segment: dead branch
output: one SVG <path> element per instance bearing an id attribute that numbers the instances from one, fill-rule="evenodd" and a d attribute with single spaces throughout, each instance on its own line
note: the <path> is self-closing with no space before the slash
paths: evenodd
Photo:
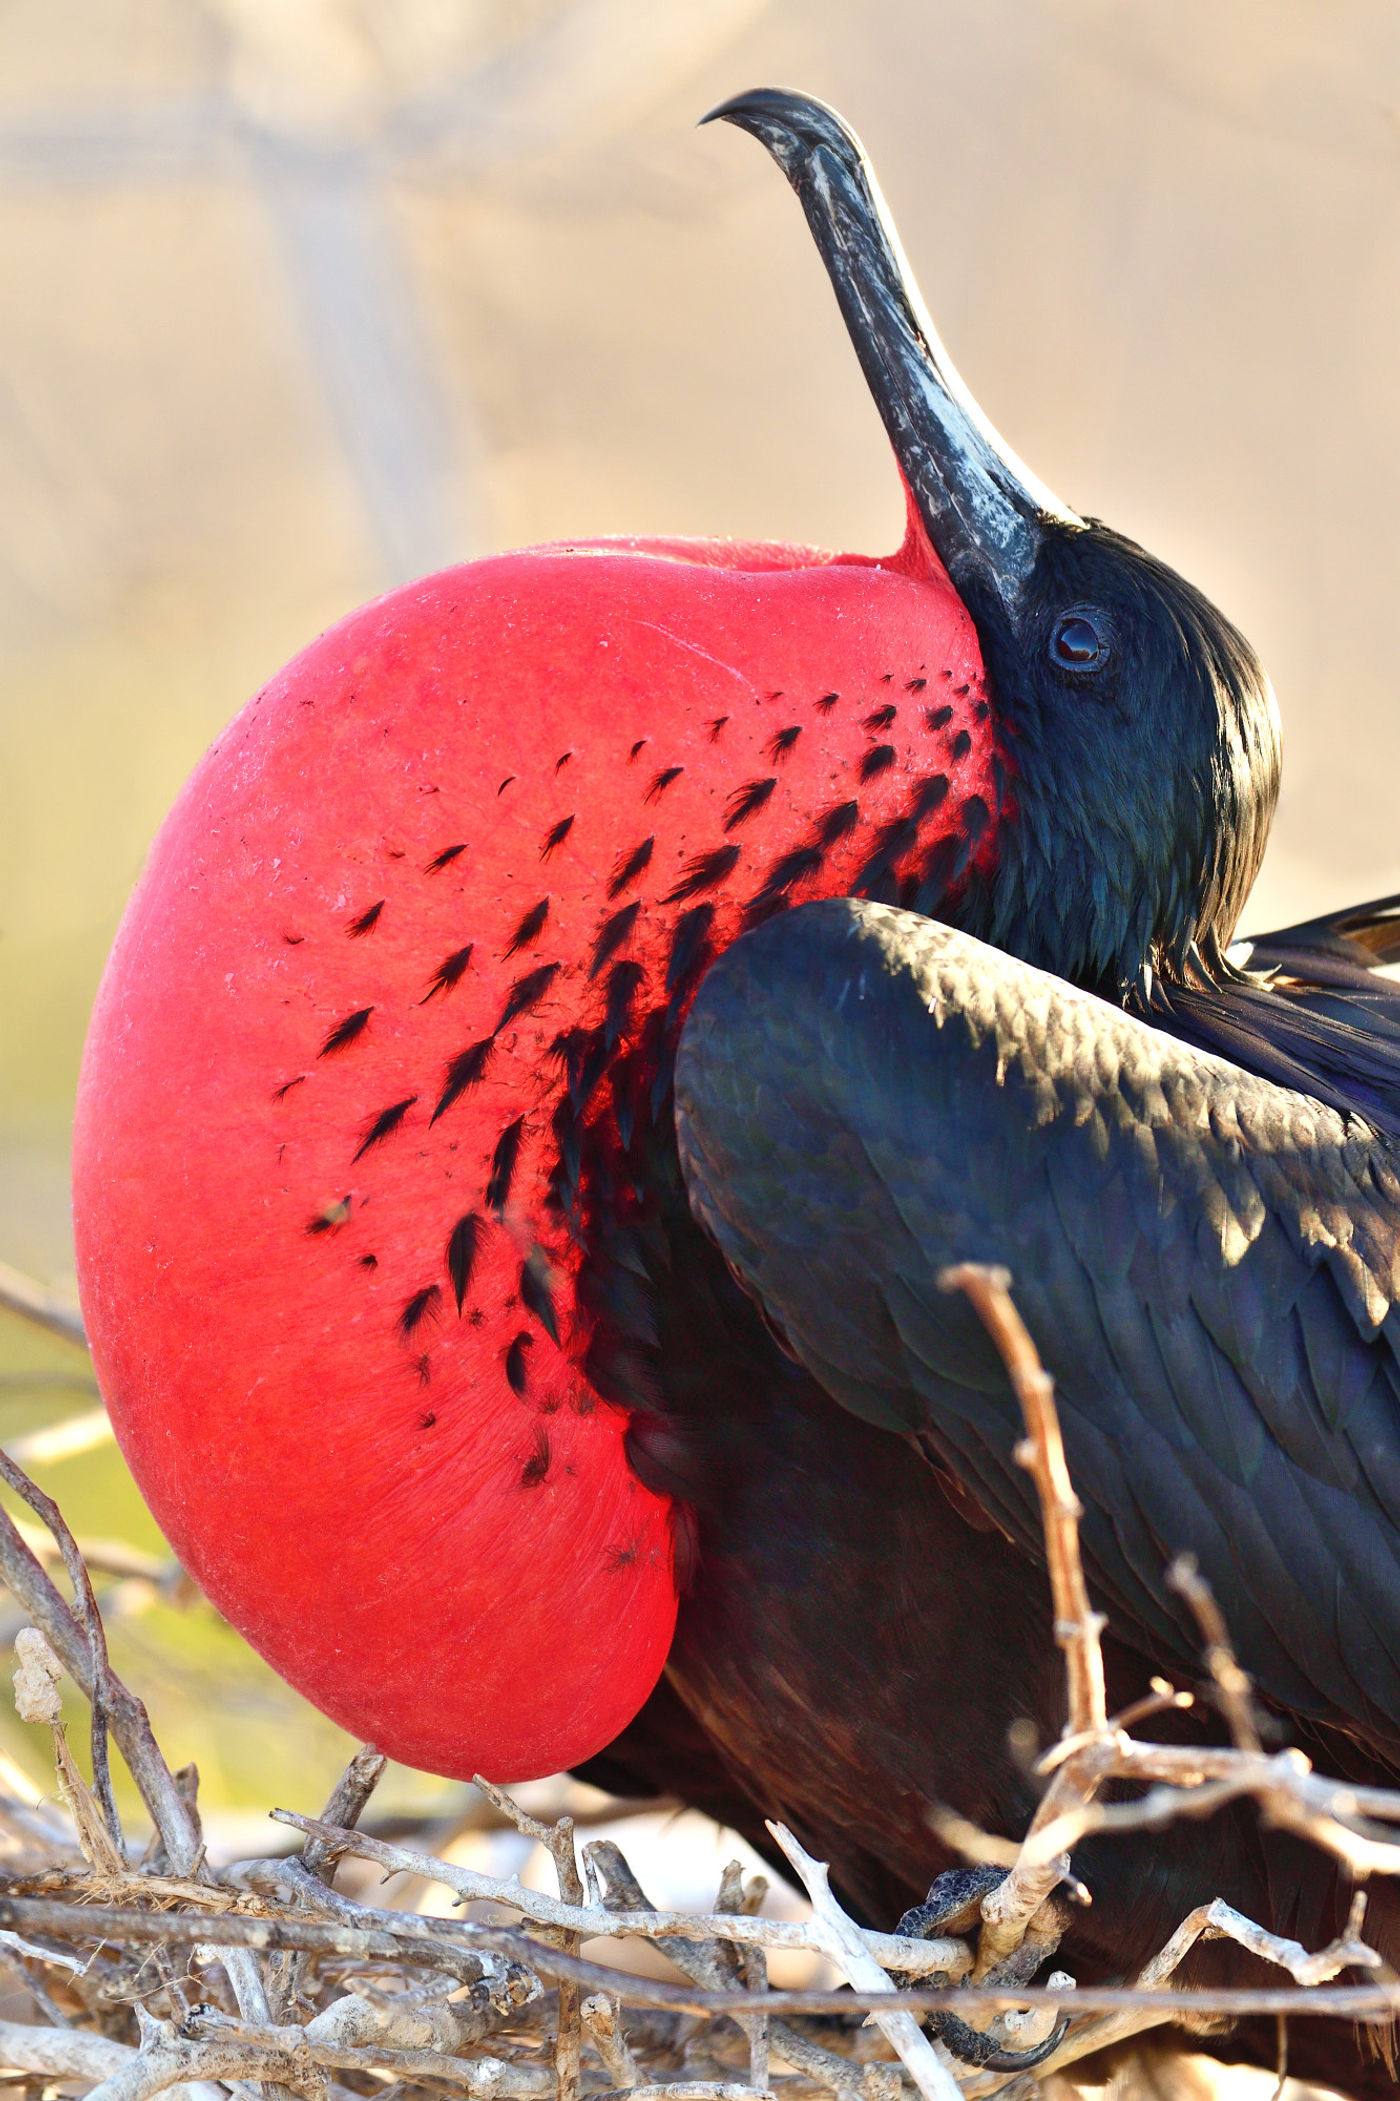
<path id="1" fill-rule="evenodd" d="M 622 2030 L 616 2001 L 606 1994 L 598 1993 L 582 1998 L 580 2010 L 582 2023 L 610 2078 L 618 2089 L 632 2089 L 638 2082 L 637 2066 Z"/>
<path id="2" fill-rule="evenodd" d="M 160 1837 L 165 1865 L 176 1874 L 207 1879 L 197 1814 L 175 1780 L 157 1744 L 144 1704 L 111 1669 L 100 1615 L 85 1566 L 72 1535 L 55 1504 L 9 1456 L 0 1451 L 0 1476 L 27 1502 L 53 1534 L 73 1584 L 75 1604 L 70 1611 L 33 1553 L 26 1547 L 8 1513 L 0 1508 L 0 1575 L 24 1605 L 91 1704 L 94 1773 L 116 1847 L 122 1849 L 107 1761 L 107 1732 L 110 1727 Z M 249 2020 L 266 2020 L 269 2012 L 263 1981 L 250 1951 L 233 1947 L 225 1967 L 242 2015 Z"/>
<path id="3" fill-rule="evenodd" d="M 108 1753 L 108 1702 L 113 1679 L 104 1630 L 86 1563 L 56 1503 L 5 1453 L 0 1450 L 0 1479 L 24 1500 L 53 1535 L 74 1592 L 73 1614 L 87 1642 L 89 1654 L 89 1684 L 85 1687 L 91 1714 L 90 1745 L 94 1788 L 116 1856 L 122 1857 L 122 1834 L 112 1791 Z"/>
<path id="4" fill-rule="evenodd" d="M 200 1845 L 196 1825 L 153 1736 L 145 1706 L 106 1665 L 104 1645 L 100 1687 L 95 1684 L 93 1643 L 32 1552 L 25 1545 L 9 1515 L 0 1508 L 0 1576 L 44 1634 L 65 1668 L 91 1703 L 96 1689 L 107 1721 L 162 1840 L 168 1864 L 176 1874 L 190 1874 L 198 1858 Z M 2 1471 L 6 1480 L 17 1477 L 32 1508 L 40 1508 L 33 1498 L 58 1510 L 8 1457 Z"/>
<path id="5" fill-rule="evenodd" d="M 716 1907 L 717 1912 L 754 1916 L 758 1913 L 767 1885 L 763 1878 L 756 1878 L 756 1888 L 751 1891 L 745 1889 L 742 1864 L 732 1860 L 723 1869 Z M 770 2026 L 767 2016 L 757 2015 L 744 2023 L 750 2046 L 750 2086 L 760 2091 L 768 2088 L 770 2071 L 769 2062 Z M 758 1949 L 749 1947 L 736 1949 L 721 1942 L 719 1946 L 738 1975 L 738 1979 L 751 1993 L 765 1990 L 768 1981 L 766 1956 Z"/>
<path id="6" fill-rule="evenodd" d="M 869 2094 L 863 2073 L 871 2068 L 861 2068 L 785 2022 L 772 2019 L 769 2024 L 771 2045 L 780 2058 L 821 2088 L 840 2097 L 840 2101 L 854 2101 L 854 2097 Z"/>
<path id="7" fill-rule="evenodd" d="M 9 2021 L 0 2022 L 0 2062 L 9 2067 L 55 2077 L 100 2081 L 121 2070 L 138 2054 L 132 2047 L 106 2037 L 75 2029 L 58 2030 Z"/>
<path id="8" fill-rule="evenodd" d="M 664 1938 L 654 1931 L 647 1935 L 680 1970 L 707 1990 L 721 1990 L 739 1984 L 755 1989 L 753 1978 L 742 1968 L 731 1945 L 714 1938 L 692 1938 L 678 1935 Z M 630 1915 L 659 1919 L 616 1843 L 601 1840 L 586 1847 L 585 1856 L 603 1886 L 603 1907 L 617 1918 Z M 760 2015 L 739 2017 L 739 2025 L 749 2041 L 751 2085 L 761 2090 L 768 2086 L 766 2019 Z M 743 1906 L 742 1890 L 731 1904 L 725 1905 L 723 1882 L 717 1910 L 754 1915 Z"/>
<path id="9" fill-rule="evenodd" d="M 742 2084 L 710 2081 L 675 2081 L 657 2085 L 641 2085 L 622 2091 L 606 2093 L 594 2097 L 594 2101 L 759 2101 L 753 2089 Z"/>
<path id="10" fill-rule="evenodd" d="M 1310 1954 L 1298 1942 L 1269 1933 L 1218 1898 L 1190 1914 L 1158 1955 L 1139 1973 L 1138 1984 L 1150 1988 L 1172 1973 L 1198 1938 L 1229 1938 L 1263 1960 L 1286 1969 L 1303 1986 L 1326 1982 L 1346 1968 L 1381 1969 L 1382 1957 L 1359 1938 L 1366 1907 L 1365 1892 L 1356 1893 L 1345 1932 L 1322 1950 Z"/>
<path id="11" fill-rule="evenodd" d="M 163 1941 L 173 1946 L 246 1946 L 263 1951 L 289 1947 L 353 1959 L 386 1958 L 443 1967 L 473 1960 L 471 1951 L 534 1955 L 541 1971 L 564 1969 L 580 1983 L 609 1991 L 625 2003 L 708 2017 L 761 2010 L 791 2016 L 904 2010 L 926 2012 L 978 2007 L 995 2011 L 1031 2006 L 1064 2008 L 1067 1990 L 1031 1986 L 919 1988 L 894 1992 L 798 1990 L 749 1995 L 733 1991 L 706 1993 L 586 1962 L 497 1929 L 424 1918 L 415 1914 L 378 1914 L 398 1919 L 397 1931 L 348 1928 L 329 1921 L 227 1914 L 213 1918 L 68 1905 L 46 1899 L 0 1896 L 0 1925 L 26 1934 L 49 1933 L 67 1939 L 108 1943 Z M 1192 1991 L 1192 2010 L 1227 2015 L 1333 2013 L 1352 2019 L 1393 2019 L 1400 2015 L 1400 1984 L 1380 1980 L 1360 1986 L 1275 1989 L 1244 1988 Z M 1092 2012 L 1142 2008 L 1170 2016 L 1182 2010 L 1179 1993 L 1133 1986 L 1079 1986 L 1073 1992 L 1074 2009 Z M 827 1953 L 826 1938 L 806 1929 L 814 1952 Z M 462 1937 L 456 1947 L 433 1934 L 454 1931 Z"/>
<path id="12" fill-rule="evenodd" d="M 1368 1829 L 1365 1818 L 1393 1820 L 1400 1815 L 1400 1797 L 1381 1790 L 1355 1788 L 1314 1775 L 1307 1758 L 1293 1747 L 1271 1755 L 1242 1752 L 1230 1747 L 1150 1745 L 1122 1738 L 1105 1746 L 1093 1761 L 1096 1777 L 1162 1781 L 1163 1785 L 1136 1801 L 1106 1805 L 1074 1799 L 1053 1818 L 1038 1819 L 1022 1848 L 1027 1858 L 1061 1853 L 1090 1833 L 1164 1828 L 1178 1817 L 1207 1814 L 1229 1802 L 1248 1797 L 1256 1801 L 1267 1822 L 1293 1830 L 1346 1863 L 1359 1879 L 1371 1873 L 1400 1873 L 1400 1843 Z"/>
<path id="13" fill-rule="evenodd" d="M 1091 1608 L 1079 1553 L 1078 1526 L 1082 1511 L 1071 1482 L 1053 1396 L 1053 1384 L 1010 1296 L 1011 1274 L 1003 1269 L 966 1264 L 944 1271 L 938 1280 L 942 1289 L 966 1294 L 1001 1354 L 1022 1411 L 1027 1437 L 1015 1450 L 1016 1460 L 1032 1474 L 1040 1500 L 1055 1619 L 1054 1637 L 1066 1656 L 1069 1704 L 1066 1734 L 1092 1736 L 1106 1729 L 1107 1717 L 1100 1636 L 1105 1620 Z"/>
<path id="14" fill-rule="evenodd" d="M 329 1825 L 353 1829 L 357 1824 L 387 1766 L 387 1758 L 372 1745 L 366 1744 L 356 1752 L 338 1781 L 323 1811 L 323 1821 Z M 333 1880 L 335 1863 L 330 1848 L 320 1839 L 311 1836 L 302 1847 L 302 1862 L 308 1872 L 327 1885 Z"/>
<path id="15" fill-rule="evenodd" d="M 167 1584 L 179 1565 L 169 1557 L 159 1557 L 130 1546 L 127 1542 L 113 1539 L 84 1537 L 75 1541 L 88 1572 L 148 1582 L 157 1587 Z M 46 1569 L 63 1563 L 63 1553 L 56 1540 L 38 1528 L 18 1522 L 17 1529 L 24 1543 Z M 19 1442 L 6 1448 L 10 1457 L 15 1459 Z"/>
<path id="16" fill-rule="evenodd" d="M 290 2063 L 291 2073 L 273 2073 L 291 2084 L 301 2084 L 309 2068 L 384 2071 L 442 2081 L 477 2095 L 539 2095 L 551 2091 L 551 2080 L 542 2067 L 527 2067 L 488 2057 L 467 2059 L 419 2048 L 404 2052 L 385 2047 L 351 2048 L 340 2046 L 322 2021 L 300 2026 L 258 2026 L 219 2015 L 192 2015 L 183 2033 L 194 2039 L 205 2039 L 216 2048 L 223 2044 L 269 2053 Z M 212 2076 L 206 2071 L 197 2071 L 195 2076 Z"/>
<path id="17" fill-rule="evenodd" d="M 387 1765 L 387 1759 L 372 1745 L 364 1745 L 354 1755 L 333 1789 L 324 1813 L 328 1821 L 351 1829 L 356 1825 Z M 305 1972 L 306 1956 L 295 1953 L 276 1954 L 269 1960 L 266 1986 L 270 2012 L 281 2021 L 293 2015 Z M 310 1836 L 302 1846 L 301 1865 L 306 1874 L 328 1887 L 334 1877 L 336 1861 L 323 1841 Z"/>
<path id="18" fill-rule="evenodd" d="M 1330 1979 L 1349 1967 L 1374 1970 L 1382 1967 L 1379 1955 L 1359 1939 L 1366 1906 L 1364 1893 L 1356 1893 L 1344 1934 L 1324 1949 L 1311 1954 L 1297 1942 L 1273 1935 L 1219 1899 L 1192 1912 L 1153 1959 L 1139 1972 L 1132 1991 L 1143 2001 L 1091 2020 L 1073 2030 L 1060 2049 L 1039 2070 L 1061 2070 L 1080 2059 L 1160 2023 L 1161 2017 L 1147 2005 L 1155 1990 L 1173 1974 L 1198 1940 L 1228 1938 L 1265 1961 L 1286 1969 L 1300 1985 L 1312 1986 Z M 1203 1996 L 1192 1992 L 1190 2002 L 1193 2009 L 1201 2007 Z M 1305 2005 L 1311 1995 L 1305 1992 L 1299 1996 Z"/>
<path id="19" fill-rule="evenodd" d="M 563 1815 L 555 1823 L 543 1824 L 519 1808 L 511 1798 L 478 1775 L 474 1775 L 474 1786 L 524 1833 L 543 1845 L 552 1857 L 560 1901 L 581 1909 L 585 1892 L 576 1857 L 573 1819 Z M 554 2060 L 558 2101 L 578 2101 L 582 2029 L 580 1988 L 575 1982 L 560 1977 L 557 1987 L 557 2013 Z M 580 1937 L 575 1930 L 547 1928 L 547 1937 L 557 1947 L 577 1955 Z"/>
<path id="20" fill-rule="evenodd" d="M 423 2052 L 363 2051 L 341 2050 L 308 2042 L 305 2029 L 230 2025 L 212 2031 L 210 2041 L 189 2040 L 174 2031 L 141 2051 L 91 2091 L 98 2101 L 143 2101 L 164 2089 L 193 2080 L 261 2079 L 303 2094 L 325 2094 L 327 2068 L 396 2075 L 458 2087 L 479 2101 L 508 2096 L 542 2096 L 550 2091 L 549 2074 L 495 2059 L 458 2060 Z"/>

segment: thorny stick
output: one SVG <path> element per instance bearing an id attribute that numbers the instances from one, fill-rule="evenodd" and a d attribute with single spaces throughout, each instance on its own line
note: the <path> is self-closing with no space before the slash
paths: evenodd
<path id="1" fill-rule="evenodd" d="M 750 1984 L 748 1977 L 739 1978 L 729 1945 L 714 1939 L 677 1935 L 664 1940 L 664 1952 L 681 1971 L 708 1991 L 722 1990 L 739 1981 Z M 616 1916 L 632 1915 L 658 1917 L 617 1844 L 610 1841 L 599 1841 L 586 1846 L 585 1857 L 605 1887 L 603 1901 L 606 1910 Z M 763 2016 L 739 2017 L 739 2024 L 750 2041 L 751 2085 L 761 2090 L 767 2087 L 766 2034 L 759 2032 Z M 761 2078 L 755 2068 L 755 2058 L 764 2059 Z M 727 1907 L 721 1901 L 720 1910 L 740 1911 L 740 1904 Z M 648 1936 L 655 1942 L 660 1938 L 653 1929 Z"/>
<path id="2" fill-rule="evenodd" d="M 1107 1729 L 1105 1682 L 1100 1639 L 1104 1619 L 1090 1604 L 1079 1552 L 1078 1523 L 1083 1513 L 1071 1481 L 1053 1395 L 1053 1383 L 1010 1295 L 1011 1276 L 1005 1269 L 965 1264 L 941 1272 L 940 1289 L 964 1292 L 997 1346 L 1019 1402 L 1028 1435 L 1013 1455 L 1032 1475 L 1039 1495 L 1055 1619 L 1054 1635 L 1066 1658 L 1069 1702 L 1066 1736 L 1098 1735 Z"/>
<path id="3" fill-rule="evenodd" d="M 337 1782 L 323 1813 L 322 1821 L 328 1825 L 355 1828 L 388 1764 L 387 1757 L 371 1744 L 365 1744 L 355 1753 Z M 333 1880 L 336 1862 L 331 1848 L 321 1839 L 309 1836 L 302 1849 L 301 1859 L 307 1871 L 328 1887 Z"/>
<path id="4" fill-rule="evenodd" d="M 637 2067 L 620 2025 L 616 2002 L 606 1993 L 595 1993 L 582 1999 L 580 2010 L 582 2022 L 605 2069 L 617 2088 L 633 2088 L 638 2082 Z"/>
<path id="5" fill-rule="evenodd" d="M 1076 1759 L 1094 1758 L 1098 1776 L 1163 1783 L 1138 1799 L 1105 1805 L 1073 1800 L 1051 1821 L 1038 1821 L 1021 1849 L 1028 1862 L 1060 1853 L 1089 1833 L 1163 1828 L 1178 1817 L 1210 1814 L 1225 1803 L 1247 1797 L 1255 1800 L 1269 1822 L 1292 1829 L 1343 1862 L 1358 1876 L 1400 1873 L 1400 1843 L 1364 1826 L 1366 1816 L 1394 1821 L 1400 1816 L 1400 1794 L 1345 1784 L 1313 1774 L 1306 1756 L 1292 1747 L 1265 1757 L 1211 1745 L 1158 1745 L 1122 1739 L 1101 1749 L 1077 1747 Z"/>
<path id="6" fill-rule="evenodd" d="M 548 2093 L 547 2075 L 491 2059 L 464 2060 L 421 2051 L 351 2050 L 316 2044 L 301 2027 L 210 2023 L 211 2040 L 192 2040 L 171 2028 L 91 2091 L 90 2101 L 143 2101 L 166 2088 L 192 2080 L 269 2079 L 286 2088 L 325 2092 L 325 2082 L 313 2074 L 331 2068 L 398 2073 L 400 2078 L 443 2081 L 485 2101 L 506 2096 L 543 2096 Z"/>
<path id="7" fill-rule="evenodd" d="M 0 1474 L 48 1524 L 59 1544 L 74 1581 L 77 1615 L 69 1608 L 6 1512 L 0 1507 L 0 1576 L 32 1617 L 94 1709 L 95 1771 L 106 1772 L 106 1727 L 110 1727 L 159 1834 L 170 1873 L 206 1880 L 197 1815 L 177 1784 L 157 1744 L 144 1704 L 112 1670 L 90 1581 L 72 1537 L 56 1506 L 7 1455 L 0 1454 Z M 268 2009 L 261 1975 L 249 1950 L 232 1947 L 225 1966 L 241 2012 L 248 2019 L 266 2018 Z M 95 1755 L 99 1739 L 102 1747 L 100 1766 Z"/>
<path id="8" fill-rule="evenodd" d="M 71 1761 L 62 1728 L 55 1730 L 54 1746 L 62 1788 L 89 1859 L 119 1874 L 126 1866 L 126 1856 L 112 1785 L 108 1751 L 108 1718 L 114 1690 L 124 1691 L 111 1669 L 104 1628 L 86 1563 L 56 1503 L 35 1484 L 14 1459 L 0 1450 L 0 1477 L 44 1523 L 58 1548 L 73 1589 L 73 1615 L 87 1642 L 89 1671 L 86 1689 L 90 1704 L 90 1747 L 94 1789 L 90 1795 Z M 185 2003 L 165 1950 L 158 1947 L 154 1959 L 172 2005 L 183 2009 Z M 20 1535 L 6 1514 L 4 1525 Z"/>
<path id="9" fill-rule="evenodd" d="M 325 2014 L 302 2026 L 256 2026 L 211 2012 L 193 2014 L 184 2026 L 183 2036 L 216 2044 L 224 2040 L 306 2059 L 308 2063 L 334 2068 L 367 2069 L 381 2065 L 413 2080 L 422 2075 L 479 2091 L 484 2086 L 497 2094 L 548 2093 L 550 2080 L 542 2067 L 512 2066 L 491 2057 L 464 2059 L 455 2054 L 422 2049 L 407 2051 L 373 2043 L 357 2048 L 336 2039 L 334 2021 Z"/>
<path id="10" fill-rule="evenodd" d="M 1028 1437 L 1016 1447 L 1015 1458 L 1032 1474 L 1038 1492 L 1052 1593 L 1055 1638 L 1066 1658 L 1068 1709 L 1066 1737 L 1084 1740 L 1084 1751 L 1064 1760 L 1032 1818 L 1028 1841 L 1067 1810 L 1092 1798 L 1101 1783 L 1101 1759 L 1113 1740 L 1109 1730 L 1100 1633 L 1105 1621 L 1090 1605 L 1079 1549 L 1078 1525 L 1082 1512 L 1069 1473 L 1050 1378 L 1010 1296 L 1010 1275 L 1003 1269 L 966 1264 L 942 1272 L 940 1288 L 964 1291 L 997 1346 L 1021 1407 Z M 1001 1884 L 984 1899 L 976 1974 L 978 1978 L 1019 1946 L 1031 1919 L 1064 1878 L 1069 1860 L 1061 1853 L 1048 1857 L 1024 1850 Z"/>
<path id="11" fill-rule="evenodd" d="M 1141 2003 L 1078 2026 L 1041 2071 L 1057 2070 L 1158 2023 L 1142 2011 L 1147 1996 L 1173 1973 L 1199 1939 L 1230 1939 L 1265 1961 L 1287 1969 L 1299 1984 L 1310 1985 L 1331 1979 L 1346 1968 L 1377 1969 L 1381 1958 L 1359 1938 L 1366 1907 L 1365 1894 L 1356 1892 L 1343 1935 L 1320 1951 L 1309 1953 L 1298 1942 L 1273 1935 L 1218 1899 L 1193 1911 L 1134 1980 L 1133 1992 L 1144 1995 Z M 1200 2003 L 1193 1992 L 1192 2005 Z"/>
<path id="12" fill-rule="evenodd" d="M 646 2084 L 621 2090 L 607 2092 L 591 2097 L 591 2101 L 758 2101 L 753 2089 L 740 2083 L 709 2081 L 669 2081 L 659 2084 Z"/>
<path id="13" fill-rule="evenodd" d="M 200 1852 L 196 1826 L 155 1740 L 144 1704 L 107 1668 L 102 1694 L 110 1727 L 163 1842 L 170 1870 L 178 1875 L 190 1875 Z M 0 1576 L 45 1635 L 69 1674 L 91 1702 L 94 1691 L 93 1654 L 90 1640 L 33 1553 L 27 1548 L 8 1514 L 0 1508 Z"/>
<path id="14" fill-rule="evenodd" d="M 1172 1815 L 1190 1813 L 1194 1792 L 1204 1780 L 1215 1780 L 1232 1795 L 1249 1792 L 1266 1806 L 1270 1816 L 1346 1857 L 1353 1854 L 1376 1872 L 1400 1872 L 1400 1844 L 1385 1845 L 1350 1835 L 1332 1813 L 1343 1804 L 1400 1819 L 1400 1794 L 1378 1789 L 1355 1789 L 1312 1776 L 1296 1751 L 1254 1760 L 1222 1747 L 1141 1745 L 1111 1740 L 1103 1747 L 1101 1772 L 1170 1781 L 1172 1799 L 1165 1805 Z M 808 1929 L 786 1921 L 637 1912 L 619 1914 L 599 1905 L 578 1910 L 536 1892 L 355 1833 L 335 1833 L 296 1813 L 274 1810 L 273 1819 L 323 1836 L 345 1851 L 395 1871 L 439 1881 L 465 1898 L 506 1904 L 539 1922 L 566 1925 L 587 1936 L 629 1933 L 665 1941 L 678 1935 L 696 1942 L 716 1937 L 764 1947 L 811 1947 Z M 1058 1821 L 1032 1831 L 1024 1846 L 1034 1864 L 1040 1844 L 1048 1840 L 1056 1854 L 1088 1829 L 1113 1828 L 1118 1821 L 1166 1822 L 1155 1793 L 1145 1801 L 1100 1807 L 1072 1800 Z M 918 1975 L 940 1970 L 958 1978 L 973 1966 L 964 1943 L 951 1938 L 922 1942 L 866 1931 L 864 1941 L 881 1965 Z M 797 2010 L 797 2003 L 771 1997 L 773 2011 Z M 806 1995 L 800 2004 L 807 2011 L 831 2010 Z M 711 2011 L 755 2011 L 727 2003 L 712 2003 Z M 995 1994 L 981 2003 L 990 2006 L 1013 2003 Z M 584 1979 L 594 1989 L 604 1983 L 602 1972 Z"/>
<path id="15" fill-rule="evenodd" d="M 752 1894 L 745 1889 L 742 1866 L 738 1861 L 727 1862 L 722 1874 L 716 1909 L 721 1912 L 754 1915 L 760 1907 L 767 1885 L 763 1878 L 756 1878 Z M 769 2061 L 770 2025 L 766 2016 L 758 2015 L 745 2024 L 750 2044 L 750 2084 L 759 2091 L 768 2088 L 770 2074 Z M 752 1992 L 764 1989 L 767 1983 L 767 1961 L 761 1950 L 750 1948 L 735 1949 L 731 1945 L 724 1949 L 731 1964 L 738 1969 L 740 1981 Z"/>
<path id="16" fill-rule="evenodd" d="M 53 2077 L 99 2080 L 120 2069 L 137 2055 L 131 2046 L 82 2030 L 59 2030 L 0 2020 L 0 2064 Z"/>

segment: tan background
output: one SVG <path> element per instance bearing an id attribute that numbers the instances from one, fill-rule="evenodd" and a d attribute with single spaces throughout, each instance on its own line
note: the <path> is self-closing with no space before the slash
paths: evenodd
<path id="1" fill-rule="evenodd" d="M 0 44 L 0 1255 L 51 1278 L 67 1271 L 65 1131 L 86 1012 L 115 920 L 163 809 L 204 744 L 261 679 L 324 624 L 385 585 L 464 554 L 571 533 L 619 530 L 786 536 L 879 552 L 901 529 L 895 474 L 794 200 L 753 142 L 693 120 L 724 94 L 770 80 L 814 89 L 847 112 L 871 147 L 931 307 L 968 381 L 1012 442 L 1068 500 L 1141 538 L 1209 589 L 1261 646 L 1281 696 L 1288 748 L 1285 799 L 1257 901 L 1256 924 L 1400 886 L 1392 781 L 1400 754 L 1395 579 L 1400 567 L 1400 12 L 1395 0 L 498 0 L 4 0 Z M 0 1425 L 23 1426 L 74 1405 L 61 1352 L 3 1332 Z M 54 1485 L 110 1528 L 141 1529 L 108 1455 L 55 1468 Z"/>

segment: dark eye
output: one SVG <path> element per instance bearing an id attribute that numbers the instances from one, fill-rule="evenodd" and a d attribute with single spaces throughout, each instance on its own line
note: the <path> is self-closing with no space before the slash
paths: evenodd
<path id="1" fill-rule="evenodd" d="M 1079 672 L 1097 670 L 1107 659 L 1109 648 L 1105 625 L 1085 610 L 1063 614 L 1056 623 L 1050 639 L 1049 651 L 1052 662 L 1059 668 Z"/>

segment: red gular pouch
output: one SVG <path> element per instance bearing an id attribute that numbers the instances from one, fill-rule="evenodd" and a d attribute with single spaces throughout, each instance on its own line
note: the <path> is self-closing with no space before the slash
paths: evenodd
<path id="1" fill-rule="evenodd" d="M 76 1116 L 75 1195 L 81 1289 L 99 1379 L 130 1467 L 173 1549 L 213 1602 L 285 1678 L 347 1729 L 410 1765 L 515 1780 L 581 1761 L 608 1744 L 641 1705 L 664 1664 L 676 1612 L 671 1506 L 636 1478 L 623 1452 L 629 1412 L 595 1364 L 595 1320 L 582 1281 L 606 1221 L 641 1200 L 638 1131 L 668 1140 L 670 1055 L 688 1000 L 712 955 L 755 921 L 804 898 L 991 867 L 994 753 L 972 621 L 918 528 L 888 563 L 785 547 L 642 542 L 532 550 L 454 569 L 381 598 L 322 636 L 251 701 L 196 769 L 161 830 L 112 952 L 91 1025 Z"/>

